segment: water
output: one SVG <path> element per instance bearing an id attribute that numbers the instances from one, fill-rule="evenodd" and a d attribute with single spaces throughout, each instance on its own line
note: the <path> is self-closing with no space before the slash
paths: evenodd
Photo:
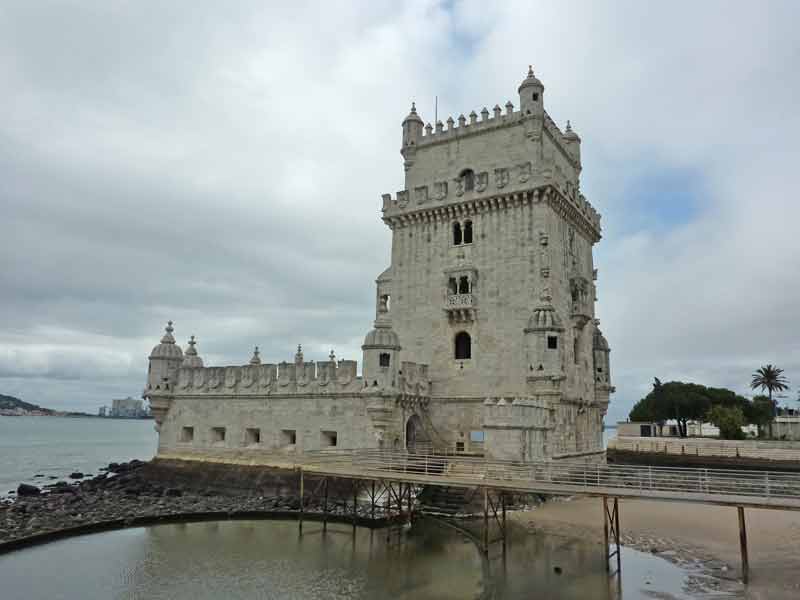
<path id="1" fill-rule="evenodd" d="M 232 521 L 155 526 L 102 533 L 58 541 L 0 556 L 0 577 L 3 600 L 38 598 L 126 599 L 130 598 L 177 599 L 247 598 L 329 600 L 439 600 L 479 598 L 482 592 L 494 590 L 496 600 L 548 599 L 565 600 L 612 598 L 599 546 L 579 540 L 518 534 L 510 540 L 505 562 L 498 543 L 486 564 L 476 546 L 461 533 L 430 520 L 417 522 L 409 533 L 392 532 L 387 543 L 386 530 L 370 530 L 332 523 L 324 534 L 320 523 L 307 522 L 301 537 L 295 521 Z M 684 598 L 681 589 L 687 573 L 660 558 L 627 549 L 623 551 L 623 598 Z M 493 574 L 488 580 L 484 575 L 484 564 Z"/>
<path id="2" fill-rule="evenodd" d="M 63 478 L 75 471 L 91 474 L 111 462 L 120 462 L 134 459 L 149 460 L 154 456 L 157 444 L 157 437 L 152 420 L 128 420 L 89 418 L 29 417 L 0 417 L 0 498 L 23 482 L 39 485 L 52 482 L 47 476 Z M 34 478 L 40 473 L 46 478 Z"/>

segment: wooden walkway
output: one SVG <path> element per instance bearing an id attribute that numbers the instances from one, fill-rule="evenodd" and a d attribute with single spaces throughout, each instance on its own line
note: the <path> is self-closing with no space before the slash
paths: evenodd
<path id="1" fill-rule="evenodd" d="M 800 511 L 800 474 L 779 472 L 613 465 L 590 464 L 577 461 L 552 461 L 530 462 L 501 461 L 449 455 L 372 450 L 310 452 L 296 458 L 295 466 L 309 473 L 356 479 L 376 479 L 427 485 L 454 487 L 487 487 L 495 490 L 556 495 L 577 495 L 616 498 L 633 498 Z"/>
<path id="2" fill-rule="evenodd" d="M 749 575 L 747 540 L 744 508 L 759 508 L 800 511 L 800 474 L 763 471 L 611 465 L 574 461 L 551 461 L 529 462 L 503 461 L 446 454 L 375 450 L 327 450 L 295 456 L 295 466 L 300 472 L 301 513 L 304 502 L 303 473 L 354 480 L 354 490 L 358 490 L 358 482 L 372 481 L 373 505 L 376 481 L 385 486 L 399 485 L 399 493 L 392 492 L 397 499 L 401 515 L 404 501 L 412 512 L 411 486 L 433 486 L 475 488 L 482 490 L 484 502 L 484 525 L 483 548 L 488 555 L 490 510 L 498 524 L 505 548 L 505 495 L 510 492 L 573 496 L 578 495 L 602 498 L 607 559 L 616 558 L 617 574 L 621 568 L 619 499 L 637 499 L 722 505 L 737 507 L 743 582 L 747 583 Z M 354 495 L 353 508 L 355 514 L 358 502 Z M 608 559 L 605 566 L 610 570 Z"/>

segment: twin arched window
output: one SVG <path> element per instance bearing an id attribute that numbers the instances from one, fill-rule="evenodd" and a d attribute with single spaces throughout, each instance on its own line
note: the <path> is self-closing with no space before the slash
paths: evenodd
<path id="1" fill-rule="evenodd" d="M 456 360 L 466 360 L 471 358 L 471 337 L 467 332 L 462 331 L 455 335 L 454 344 L 454 355 Z"/>
<path id="2" fill-rule="evenodd" d="M 448 291 L 450 295 L 463 294 L 470 294 L 473 290 L 473 285 L 468 276 L 462 276 L 457 279 L 454 277 L 450 277 L 448 281 Z"/>
<path id="3" fill-rule="evenodd" d="M 471 244 L 473 240 L 473 228 L 471 220 L 465 220 L 463 225 L 459 222 L 453 222 L 453 241 L 454 245 Z"/>

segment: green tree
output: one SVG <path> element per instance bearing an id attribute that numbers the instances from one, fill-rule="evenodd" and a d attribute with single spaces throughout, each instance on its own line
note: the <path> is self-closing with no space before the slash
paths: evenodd
<path id="1" fill-rule="evenodd" d="M 744 439 L 745 436 L 742 427 L 745 423 L 745 418 L 742 409 L 737 407 L 718 404 L 711 407 L 706 416 L 707 420 L 712 423 L 720 429 L 720 438 L 725 439 Z"/>
<path id="2" fill-rule="evenodd" d="M 762 392 L 766 390 L 772 411 L 773 420 L 776 415 L 776 404 L 773 399 L 773 392 L 788 390 L 789 388 L 787 379 L 783 374 L 783 370 L 770 364 L 761 367 L 753 373 L 750 385 L 752 389 L 760 389 Z M 772 437 L 772 418 L 769 423 L 770 437 Z"/>
<path id="3" fill-rule="evenodd" d="M 740 410 L 745 422 L 766 423 L 763 406 L 757 406 L 745 398 L 728 389 L 708 387 L 699 384 L 673 381 L 665 383 L 656 378 L 651 392 L 635 404 L 629 415 L 631 421 L 648 421 L 662 424 L 668 420 L 673 419 L 677 422 L 678 430 L 681 437 L 686 437 L 688 421 L 704 421 L 710 409 L 714 406 Z"/>
<path id="4" fill-rule="evenodd" d="M 744 415 L 746 422 L 758 426 L 759 438 L 763 435 L 764 428 L 769 426 L 773 420 L 773 412 L 772 403 L 767 396 L 761 395 L 753 396 L 752 402 L 748 402 L 744 408 Z"/>

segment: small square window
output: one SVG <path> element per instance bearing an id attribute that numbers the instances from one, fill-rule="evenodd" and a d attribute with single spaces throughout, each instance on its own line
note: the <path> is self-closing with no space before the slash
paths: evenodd
<path id="1" fill-rule="evenodd" d="M 459 452 L 464 452 L 465 448 L 465 444 L 463 441 L 460 441 L 456 442 L 456 451 Z"/>
<path id="2" fill-rule="evenodd" d="M 336 431 L 321 431 L 321 447 L 336 447 L 338 443 L 338 436 Z"/>
<path id="3" fill-rule="evenodd" d="M 558 337 L 556 336 L 547 336 L 547 348 L 550 349 L 558 349 Z"/>
<path id="4" fill-rule="evenodd" d="M 245 434 L 245 441 L 247 446 L 257 445 L 261 443 L 260 429 L 256 428 L 247 428 Z"/>
<path id="5" fill-rule="evenodd" d="M 532 95 L 532 99 L 534 102 L 538 101 L 538 93 L 535 93 L 535 91 Z"/>
<path id="6" fill-rule="evenodd" d="M 381 353 L 379 356 L 379 366 L 382 367 L 389 367 L 390 365 L 390 354 L 388 353 Z"/>
<path id="7" fill-rule="evenodd" d="M 193 442 L 194 434 L 194 427 L 182 427 L 181 432 L 180 438 L 180 442 L 185 443 L 189 443 Z"/>
<path id="8" fill-rule="evenodd" d="M 214 427 L 211 429 L 212 439 L 212 443 L 218 444 L 225 442 L 226 434 L 226 429 L 223 427 Z"/>
<path id="9" fill-rule="evenodd" d="M 282 445 L 286 446 L 289 445 L 296 445 L 296 430 L 282 430 L 281 435 Z"/>

